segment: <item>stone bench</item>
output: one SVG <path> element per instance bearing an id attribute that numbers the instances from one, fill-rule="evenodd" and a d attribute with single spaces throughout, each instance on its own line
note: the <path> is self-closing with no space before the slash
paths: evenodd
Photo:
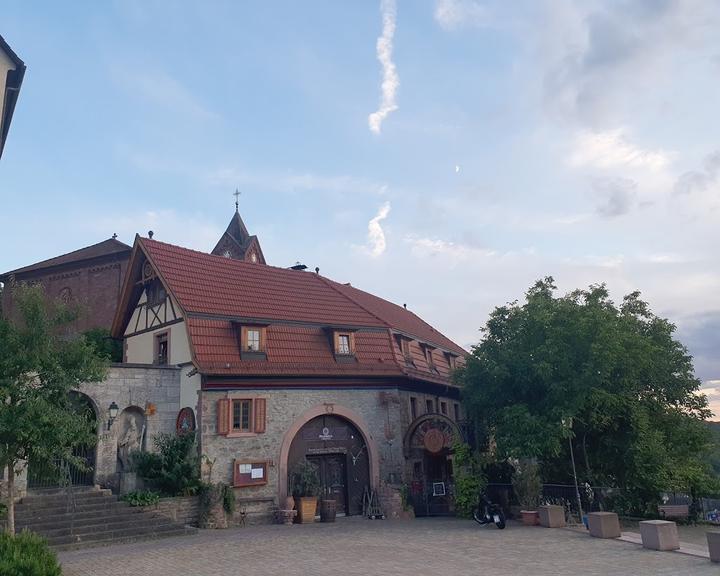
<path id="1" fill-rule="evenodd" d="M 660 520 L 651 520 L 647 521 L 642 521 L 639 523 L 642 542 L 643 547 L 655 550 L 666 551 L 679 549 L 679 539 L 677 529 L 675 522 Z"/>
<path id="2" fill-rule="evenodd" d="M 539 513 L 540 524 L 545 527 L 552 528 L 566 527 L 565 514 L 564 506 L 552 505 L 544 505 L 539 507 L 538 511 Z"/>
<path id="3" fill-rule="evenodd" d="M 709 556 L 711 561 L 720 563 L 720 532 L 707 532 L 706 534 L 708 545 Z"/>
<path id="4" fill-rule="evenodd" d="M 589 532 L 591 536 L 601 538 L 620 538 L 621 532 L 618 515 L 612 512 L 592 512 L 587 515 Z"/>

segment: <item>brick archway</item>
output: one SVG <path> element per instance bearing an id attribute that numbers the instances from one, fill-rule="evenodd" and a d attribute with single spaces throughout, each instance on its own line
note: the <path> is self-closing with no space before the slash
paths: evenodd
<path id="1" fill-rule="evenodd" d="M 379 485 L 379 452 L 374 439 L 364 419 L 353 410 L 337 404 L 321 404 L 305 411 L 297 418 L 283 436 L 280 452 L 278 474 L 278 505 L 282 506 L 288 494 L 288 459 L 291 445 L 293 440 L 301 428 L 307 423 L 317 417 L 330 414 L 344 418 L 353 424 L 362 435 L 368 451 L 370 485 L 372 489 L 377 489 Z"/>

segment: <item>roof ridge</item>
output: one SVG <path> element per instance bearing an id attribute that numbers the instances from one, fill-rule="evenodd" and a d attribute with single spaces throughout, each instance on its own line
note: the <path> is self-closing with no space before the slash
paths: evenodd
<path id="1" fill-rule="evenodd" d="M 221 255 L 214 254 L 211 252 L 205 252 L 198 250 L 181 246 L 174 244 L 144 237 L 140 237 L 143 242 L 148 242 L 168 246 L 172 248 L 194 253 L 202 256 L 215 258 L 227 263 L 239 264 L 245 266 L 257 266 L 258 264 L 232 258 L 227 258 Z M 261 264 L 263 269 L 267 268 L 274 269 L 290 273 L 296 273 L 298 272 L 288 268 L 266 264 Z"/>
<path id="2" fill-rule="evenodd" d="M 0 276 L 6 276 L 12 274 L 20 273 L 29 269 L 36 269 L 49 263 L 95 247 L 107 242 L 111 242 L 122 245 L 122 247 L 128 250 L 132 250 L 132 247 L 112 237 L 102 241 L 55 256 L 41 260 L 41 261 L 14 269 L 1 274 Z M 103 257 L 109 254 L 101 254 L 86 258 L 89 260 Z M 59 264 L 51 264 L 51 266 L 56 265 L 62 265 L 68 262 L 62 262 Z"/>

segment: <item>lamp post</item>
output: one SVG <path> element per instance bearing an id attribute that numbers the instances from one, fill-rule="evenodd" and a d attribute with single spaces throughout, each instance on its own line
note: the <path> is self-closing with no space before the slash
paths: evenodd
<path id="1" fill-rule="evenodd" d="M 582 523 L 583 512 L 578 483 L 574 453 L 572 442 L 572 417 L 567 418 L 562 418 L 562 423 L 563 427 L 567 432 L 573 473 L 575 490 L 579 515 L 579 521 Z"/>
<path id="2" fill-rule="evenodd" d="M 107 428 L 109 431 L 117 416 L 119 411 L 119 407 L 114 400 L 109 407 L 109 418 Z"/>

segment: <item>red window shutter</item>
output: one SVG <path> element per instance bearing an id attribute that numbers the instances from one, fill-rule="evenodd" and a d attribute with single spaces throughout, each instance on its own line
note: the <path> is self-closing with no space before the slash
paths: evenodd
<path id="1" fill-rule="evenodd" d="M 232 400 L 225 398 L 217 401 L 217 433 L 220 435 L 227 435 L 230 431 L 230 404 Z"/>
<path id="2" fill-rule="evenodd" d="M 254 412 L 254 429 L 255 433 L 264 433 L 266 429 L 266 399 L 262 398 L 257 398 L 253 400 Z"/>

